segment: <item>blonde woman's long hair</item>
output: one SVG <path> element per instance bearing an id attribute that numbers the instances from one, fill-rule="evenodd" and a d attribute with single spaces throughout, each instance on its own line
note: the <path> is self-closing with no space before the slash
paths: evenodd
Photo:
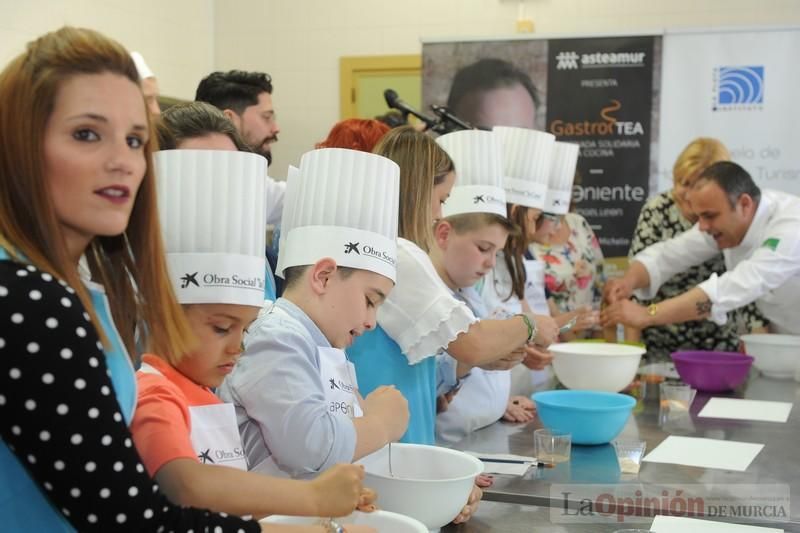
<path id="1" fill-rule="evenodd" d="M 449 173 L 454 171 L 454 164 L 446 152 L 429 136 L 416 130 L 410 126 L 403 126 L 391 130 L 383 136 L 372 152 L 395 161 L 400 168 L 400 186 L 398 235 L 413 242 L 427 253 L 433 245 L 433 217 L 431 213 L 431 198 L 433 187 L 444 181 Z"/>
<path id="2" fill-rule="evenodd" d="M 108 332 L 104 331 L 92 304 L 90 296 L 79 276 L 75 260 L 69 255 L 45 178 L 43 138 L 58 92 L 64 81 L 74 76 L 109 73 L 123 76 L 138 85 L 138 73 L 128 52 L 118 43 L 92 30 L 65 27 L 32 41 L 23 53 L 10 62 L 0 74 L 0 219 L 0 245 L 18 260 L 23 257 L 30 263 L 64 281 L 75 290 L 103 342 L 108 346 Z M 158 216 L 152 157 L 157 140 L 150 124 L 150 137 L 143 150 L 147 165 L 125 233 L 115 236 L 94 238 L 85 252 L 94 280 L 105 286 L 113 318 L 130 356 L 135 357 L 134 331 L 139 324 L 144 335 L 140 344 L 157 353 L 184 353 L 192 346 L 192 334 L 184 315 L 175 298 L 168 276 Z"/>

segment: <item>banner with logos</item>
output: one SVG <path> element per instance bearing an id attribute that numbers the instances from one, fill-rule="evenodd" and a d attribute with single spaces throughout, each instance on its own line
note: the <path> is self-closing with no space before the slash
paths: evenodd
<path id="1" fill-rule="evenodd" d="M 800 69 L 796 66 L 800 44 L 800 31 L 796 29 L 771 29 L 681 33 L 667 33 L 664 38 L 660 157 L 658 189 L 665 190 L 672 186 L 672 166 L 677 156 L 690 141 L 700 135 L 719 138 L 730 149 L 733 160 L 745 167 L 760 186 L 800 194 L 800 131 L 797 126 L 800 121 L 800 106 L 794 100 L 800 81 Z"/>
<path id="2" fill-rule="evenodd" d="M 653 90 L 659 83 L 661 36 L 651 36 L 471 41 L 467 42 L 424 42 L 423 47 L 423 104 L 426 109 L 432 104 L 445 105 L 460 118 L 482 128 L 501 125 L 533 128 L 552 132 L 559 140 L 578 143 L 581 147 L 578 169 L 579 177 L 573 191 L 573 209 L 587 218 L 599 239 L 606 258 L 625 257 L 639 212 L 652 187 L 651 176 L 655 179 L 657 150 L 651 147 L 658 129 L 658 92 Z"/>
<path id="3" fill-rule="evenodd" d="M 606 257 L 622 257 L 627 253 L 640 211 L 649 194 L 650 149 L 653 101 L 654 36 L 549 40 L 547 130 L 560 140 L 579 144 L 581 148 L 573 194 L 574 210 L 588 220 L 596 234 Z"/>

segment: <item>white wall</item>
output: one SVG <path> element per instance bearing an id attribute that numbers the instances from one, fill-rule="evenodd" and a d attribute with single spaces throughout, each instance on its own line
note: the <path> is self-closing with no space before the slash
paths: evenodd
<path id="1" fill-rule="evenodd" d="M 192 100 L 197 82 L 211 70 L 237 68 L 268 71 L 276 81 L 274 98 L 282 131 L 279 143 L 274 146 L 275 160 L 271 174 L 277 177 L 285 176 L 286 167 L 325 135 L 338 116 L 339 80 L 338 61 L 341 56 L 421 53 L 420 38 L 499 36 L 512 34 L 520 3 L 511 0 L 279 0 L 0 0 L 0 66 L 23 50 L 24 44 L 38 35 L 67 23 L 97 29 L 142 53 L 159 78 L 163 94 Z M 524 3 L 526 14 L 535 20 L 537 34 L 630 31 L 694 26 L 800 24 L 800 0 L 529 0 Z"/>
<path id="2" fill-rule="evenodd" d="M 273 76 L 275 88 L 274 99 L 282 132 L 273 150 L 275 157 L 271 176 L 285 176 L 287 164 L 296 162 L 301 154 L 325 136 L 339 116 L 339 57 L 357 55 L 412 54 L 421 52 L 420 38 L 496 36 L 513 34 L 520 3 L 510 0 L 305 0 L 215 0 L 215 68 L 224 70 L 234 68 L 267 71 Z M 537 33 L 582 33 L 648 30 L 679 27 L 736 25 L 740 26 L 790 24 L 800 24 L 800 0 L 529 0 L 524 3 L 525 13 L 534 20 Z"/>
<path id="3" fill-rule="evenodd" d="M 11 59 L 23 51 L 26 43 L 42 34 L 67 24 L 95 29 L 119 41 L 129 49 L 141 52 L 158 79 L 163 94 L 192 100 L 198 81 L 213 68 L 213 0 L 6 0 L 0 0 L 0 65 L 4 65 Z"/>

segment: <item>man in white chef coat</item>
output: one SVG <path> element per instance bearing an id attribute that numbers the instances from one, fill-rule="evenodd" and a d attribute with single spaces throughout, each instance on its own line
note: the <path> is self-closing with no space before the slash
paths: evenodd
<path id="1" fill-rule="evenodd" d="M 777 333 L 800 334 L 800 222 L 800 197 L 786 193 L 767 189 L 761 191 L 746 171 L 736 163 L 724 161 L 710 166 L 701 174 L 688 196 L 691 208 L 699 218 L 694 227 L 675 238 L 652 245 L 634 257 L 624 277 L 607 282 L 604 299 L 610 304 L 601 315 L 605 326 L 621 323 L 639 328 L 708 318 L 722 325 L 726 322 L 728 312 L 754 301 L 770 323 L 770 330 Z M 713 274 L 709 279 L 673 298 L 645 307 L 627 299 L 633 294 L 644 299 L 652 298 L 662 283 L 673 276 L 716 255 L 722 249 L 727 271 L 720 276 Z"/>

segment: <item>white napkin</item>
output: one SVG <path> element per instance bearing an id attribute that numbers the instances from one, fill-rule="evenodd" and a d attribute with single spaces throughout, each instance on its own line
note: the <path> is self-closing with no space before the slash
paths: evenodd
<path id="1" fill-rule="evenodd" d="M 697 416 L 702 417 L 775 422 L 786 423 L 793 405 L 788 402 L 764 401 L 714 397 L 709 400 Z"/>
<path id="2" fill-rule="evenodd" d="M 662 516 L 660 515 L 655 517 L 650 528 L 651 533 L 783 533 L 784 529 L 778 529 L 718 522 L 680 517 Z"/>
<path id="3" fill-rule="evenodd" d="M 685 437 L 670 435 L 642 460 L 648 462 L 679 464 L 707 468 L 713 468 L 738 471 L 745 471 L 764 446 L 762 444 L 703 438 Z"/>

